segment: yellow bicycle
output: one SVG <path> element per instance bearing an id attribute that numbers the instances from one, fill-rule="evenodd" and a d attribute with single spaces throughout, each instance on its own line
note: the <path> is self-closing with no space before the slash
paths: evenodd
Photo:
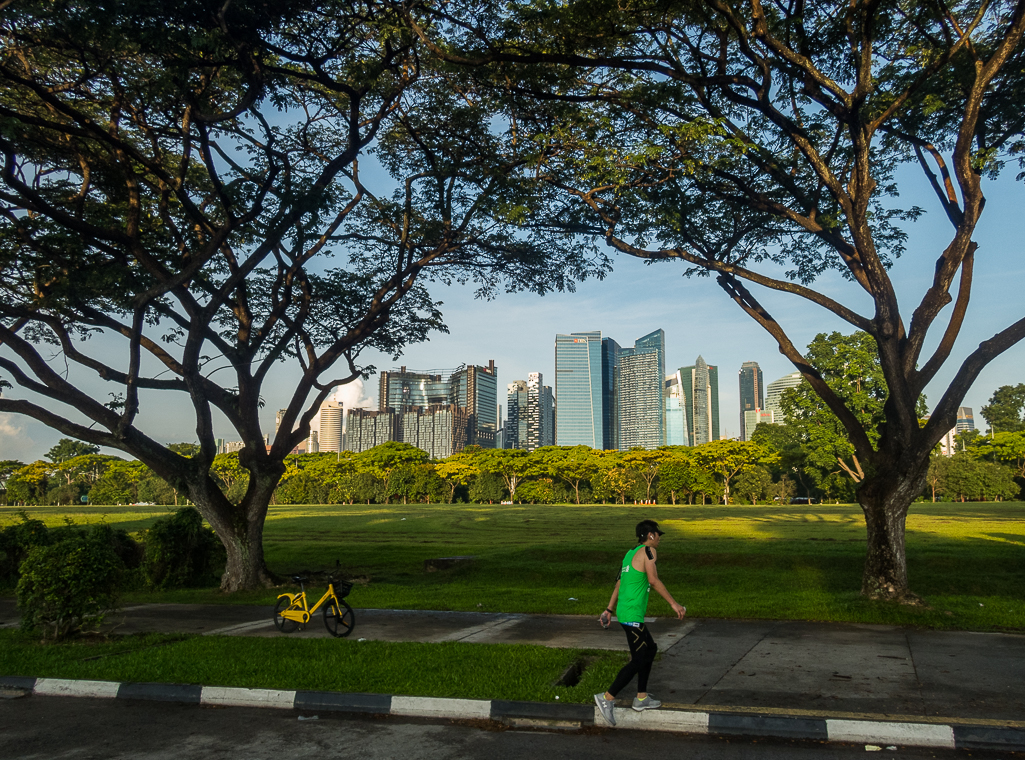
<path id="1" fill-rule="evenodd" d="M 274 621 L 277 628 L 284 633 L 291 633 L 301 626 L 304 628 L 317 610 L 323 606 L 323 615 L 326 628 L 333 637 L 345 637 L 350 635 L 355 625 L 354 611 L 344 598 L 351 592 L 352 584 L 344 581 L 340 583 L 338 593 L 335 589 L 333 581 L 329 582 L 327 591 L 312 608 L 308 607 L 304 583 L 308 579 L 293 575 L 292 580 L 300 584 L 301 594 L 280 594 L 274 611 Z"/>

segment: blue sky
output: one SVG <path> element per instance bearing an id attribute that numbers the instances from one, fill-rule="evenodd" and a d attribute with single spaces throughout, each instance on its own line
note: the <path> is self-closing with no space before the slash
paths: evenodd
<path id="1" fill-rule="evenodd" d="M 743 361 L 758 361 L 767 383 L 793 371 L 770 337 L 729 300 L 711 278 L 682 278 L 683 267 L 673 264 L 646 265 L 638 260 L 618 255 L 612 275 L 603 281 L 584 281 L 575 292 L 540 297 L 530 294 L 504 294 L 491 301 L 474 300 L 472 287 L 437 287 L 432 291 L 441 302 L 450 333 L 435 335 L 429 342 L 410 347 L 398 363 L 383 355 L 365 357 L 382 370 L 402 363 L 411 368 L 443 368 L 495 359 L 499 372 L 500 399 L 507 383 L 541 371 L 547 384 L 554 385 L 554 335 L 564 332 L 598 330 L 625 346 L 658 327 L 666 331 L 666 369 L 689 365 L 700 355 L 719 368 L 721 432 L 734 436 L 739 432 L 739 399 L 737 374 Z M 978 243 L 972 303 L 955 352 L 926 392 L 931 404 L 937 400 L 962 359 L 983 341 L 1022 316 L 1025 305 L 1025 187 L 1013 179 L 1016 167 L 1010 167 L 999 181 L 984 183 L 988 202 L 976 235 Z M 935 260 L 949 240 L 951 229 L 919 172 L 908 167 L 901 176 L 902 201 L 926 207 L 928 213 L 909 227 L 908 250 L 891 271 L 907 321 L 930 281 Z M 754 291 L 802 350 L 818 332 L 838 330 L 849 334 L 853 328 L 821 309 L 788 295 Z M 62 436 L 28 419 L 0 414 L 0 457 L 32 461 L 40 458 Z M 187 411 L 154 394 L 144 397 L 140 426 L 155 438 L 165 442 L 195 440 L 194 426 Z M 998 386 L 1025 382 L 1025 344 L 1019 344 L 989 365 L 963 402 L 975 410 L 977 425 L 985 425 L 978 411 Z M 287 397 L 298 373 L 289 365 L 279 365 L 266 386 L 265 431 L 273 432 L 274 412 Z M 855 286 L 834 274 L 820 278 L 817 288 L 870 316 L 868 298 Z M 347 400 L 376 401 L 376 377 L 364 388 L 352 387 L 342 393 Z M 89 380 L 85 388 L 103 397 L 114 388 Z M 934 330 L 928 348 L 935 346 L 949 312 L 948 306 Z M 218 435 L 235 438 L 226 424 Z"/>

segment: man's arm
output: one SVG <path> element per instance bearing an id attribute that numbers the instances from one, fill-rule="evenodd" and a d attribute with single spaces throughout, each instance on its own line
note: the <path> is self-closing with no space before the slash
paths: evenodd
<path id="1" fill-rule="evenodd" d="M 608 627 L 611 622 L 611 618 L 614 611 L 618 596 L 620 585 L 620 581 L 618 578 L 611 596 L 610 601 L 606 609 L 600 614 L 599 619 L 600 624 L 604 627 Z"/>
<path id="2" fill-rule="evenodd" d="M 654 549 L 647 549 L 644 556 L 645 571 L 652 588 L 669 603 L 677 617 L 682 620 L 686 613 L 686 608 L 676 602 L 663 583 L 658 577 L 656 566 L 657 555 Z"/>

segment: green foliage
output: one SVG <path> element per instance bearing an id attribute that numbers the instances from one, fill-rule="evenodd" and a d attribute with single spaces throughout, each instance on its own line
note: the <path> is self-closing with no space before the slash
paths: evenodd
<path id="1" fill-rule="evenodd" d="M 22 614 L 22 627 L 29 630 L 41 629 L 46 637 L 60 640 L 102 620 L 104 615 L 118 606 L 124 574 L 124 565 L 112 545 L 110 531 L 94 529 L 87 531 L 74 531 L 55 543 L 33 547 L 20 566 L 20 577 L 17 587 L 17 601 Z"/>
<path id="2" fill-rule="evenodd" d="M 37 461 L 12 472 L 7 481 L 7 503 L 22 504 L 46 504 L 46 499 L 48 479 L 52 465 L 42 461 Z"/>
<path id="3" fill-rule="evenodd" d="M 60 463 L 80 456 L 99 453 L 100 447 L 98 446 L 66 438 L 63 438 L 47 452 L 46 457 L 55 463 Z"/>
<path id="4" fill-rule="evenodd" d="M 970 501 L 1018 498 L 1021 488 L 1014 478 L 1015 472 L 1009 467 L 993 462 L 983 461 L 977 458 L 977 451 L 956 452 L 952 457 L 935 456 L 931 459 L 927 483 L 933 502 L 938 494 L 944 496 L 946 500 L 963 502 Z"/>
<path id="5" fill-rule="evenodd" d="M 469 494 L 471 501 L 490 504 L 497 503 L 505 499 L 507 492 L 505 480 L 500 473 L 484 472 L 477 477 L 469 487 Z"/>
<path id="6" fill-rule="evenodd" d="M 984 438 L 978 438 L 970 444 L 975 453 L 982 458 L 1004 463 L 1011 467 L 1015 475 L 1020 478 L 1025 478 L 1025 432 L 998 432 Z"/>
<path id="7" fill-rule="evenodd" d="M 217 575 L 224 564 L 224 548 L 212 530 L 204 526 L 202 518 L 195 508 L 185 507 L 167 517 L 159 519 L 146 531 L 143 567 L 146 580 L 150 586 L 160 589 L 180 588 L 201 585 Z"/>
<path id="8" fill-rule="evenodd" d="M 732 491 L 734 495 L 745 500 L 754 506 L 760 501 L 771 501 L 773 497 L 771 493 L 773 482 L 772 476 L 767 467 L 759 463 L 743 469 L 734 479 Z"/>
<path id="9" fill-rule="evenodd" d="M 819 333 L 808 346 L 806 357 L 827 384 L 855 417 L 866 433 L 871 444 L 877 445 L 885 418 L 885 404 L 889 393 L 875 340 L 867 333 L 859 331 L 849 335 Z M 840 469 L 858 483 L 864 478 L 864 472 L 845 428 L 806 380 L 783 393 L 781 405 L 787 424 L 791 426 L 802 446 L 806 466 L 819 471 L 810 475 L 816 486 Z M 920 396 L 916 405 L 919 417 L 926 415 L 925 396 Z"/>
<path id="10" fill-rule="evenodd" d="M 543 477 L 528 481 L 519 486 L 517 494 L 521 502 L 533 504 L 552 504 L 564 501 L 564 489 L 558 488 L 556 483 L 550 478 Z M 575 495 L 574 491 L 571 495 Z"/>
<path id="11" fill-rule="evenodd" d="M 180 443 L 167 443 L 167 449 L 184 457 L 190 458 L 195 456 L 200 453 L 200 448 L 199 444 L 195 443 L 180 442 Z"/>
<path id="12" fill-rule="evenodd" d="M 17 579 L 20 566 L 32 548 L 51 544 L 51 538 L 45 525 L 41 520 L 30 519 L 27 513 L 23 511 L 18 514 L 19 521 L 0 529 L 0 583 L 5 584 L 11 583 Z"/>
<path id="13" fill-rule="evenodd" d="M 758 463 L 773 463 L 777 456 L 751 441 L 720 440 L 710 442 L 694 448 L 692 456 L 697 464 L 707 471 L 715 474 L 722 482 L 724 502 L 729 505 L 730 487 L 730 480 L 744 469 Z"/>
<path id="14" fill-rule="evenodd" d="M 1006 433 L 1019 432 L 1025 430 L 1025 420 L 1022 415 L 1025 411 L 1025 384 L 1019 384 L 1015 386 L 1008 385 L 1002 386 L 994 392 L 988 404 L 981 407 L 981 413 L 991 427 L 991 433 Z"/>

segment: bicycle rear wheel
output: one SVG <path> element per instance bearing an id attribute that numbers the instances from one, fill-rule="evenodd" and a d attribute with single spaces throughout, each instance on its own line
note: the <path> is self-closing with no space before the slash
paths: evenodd
<path id="1" fill-rule="evenodd" d="M 326 628 L 331 635 L 337 637 L 345 637 L 350 635 L 355 625 L 355 617 L 353 609 L 344 599 L 331 600 L 324 608 L 324 620 Z"/>
<path id="2" fill-rule="evenodd" d="M 276 626 L 282 633 L 290 633 L 296 630 L 299 625 L 298 621 L 282 617 L 280 613 L 288 609 L 293 607 L 293 601 L 286 596 L 279 597 L 275 607 L 273 619 Z"/>

